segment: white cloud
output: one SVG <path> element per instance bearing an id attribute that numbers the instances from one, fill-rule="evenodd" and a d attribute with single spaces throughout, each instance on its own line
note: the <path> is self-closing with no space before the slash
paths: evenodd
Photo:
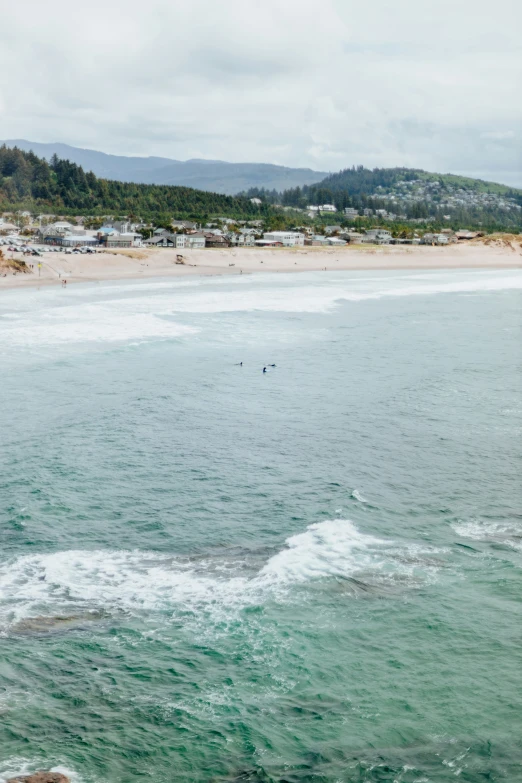
<path id="1" fill-rule="evenodd" d="M 2 113 L 2 137 L 63 142 L 121 154 L 153 154 L 179 158 L 199 157 L 273 162 L 332 170 L 358 163 L 372 166 L 405 165 L 469 173 L 488 172 L 494 179 L 522 183 L 522 164 L 518 139 L 522 128 L 522 63 L 517 32 L 522 22 L 522 4 L 499 0 L 494 5 L 484 0 L 374 0 L 370 4 L 347 0 L 222 0 L 221 4 L 207 0 L 91 1 L 88 5 L 72 0 L 19 0 L 3 9 L 0 33 L 0 109 Z"/>

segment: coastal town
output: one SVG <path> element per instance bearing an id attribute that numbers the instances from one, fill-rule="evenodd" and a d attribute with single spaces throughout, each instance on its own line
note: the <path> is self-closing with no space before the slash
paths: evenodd
<path id="1" fill-rule="evenodd" d="M 96 221 L 101 224 L 93 229 L 90 218 L 41 215 L 34 217 L 27 212 L 5 213 L 0 219 L 0 244 L 13 252 L 19 251 L 31 253 L 58 252 L 92 252 L 134 248 L 173 248 L 179 250 L 201 250 L 205 248 L 242 248 L 341 247 L 349 244 L 392 245 L 446 245 L 469 240 L 479 236 L 481 232 L 457 231 L 447 228 L 437 231 L 415 231 L 398 233 L 384 227 L 357 229 L 342 223 L 321 225 L 319 234 L 317 225 L 295 226 L 288 230 L 267 230 L 262 220 L 243 221 L 225 217 L 220 217 L 204 225 L 189 220 L 173 219 L 168 226 L 156 226 L 125 217 L 116 219 L 111 217 Z M 336 211 L 332 204 L 318 208 L 323 216 Z"/>

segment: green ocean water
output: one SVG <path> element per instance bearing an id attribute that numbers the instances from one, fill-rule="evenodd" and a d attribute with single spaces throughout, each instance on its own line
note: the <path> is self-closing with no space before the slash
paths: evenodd
<path id="1" fill-rule="evenodd" d="M 3 293 L 0 302 L 0 780 L 20 771 L 59 768 L 81 783 L 248 781 L 283 783 L 414 783 L 522 781 L 522 448 L 522 270 L 458 272 L 324 273 L 93 285 Z"/>

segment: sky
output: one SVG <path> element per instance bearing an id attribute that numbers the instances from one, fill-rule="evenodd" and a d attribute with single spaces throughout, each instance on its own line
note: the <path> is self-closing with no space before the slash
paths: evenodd
<path id="1" fill-rule="evenodd" d="M 88 3 L 71 0 L 19 0 L 4 4 L 0 29 L 0 138 L 21 138 L 41 142 L 61 142 L 120 155 L 156 155 L 183 160 L 193 158 L 266 162 L 331 172 L 358 164 L 370 167 L 407 166 L 479 177 L 522 187 L 522 1 L 510 0 L 280 0 L 92 0 Z"/>

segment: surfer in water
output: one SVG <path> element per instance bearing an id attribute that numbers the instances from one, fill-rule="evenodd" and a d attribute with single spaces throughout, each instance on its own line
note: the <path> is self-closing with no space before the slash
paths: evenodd
<path id="1" fill-rule="evenodd" d="M 265 367 L 267 366 L 263 367 L 263 371 L 261 372 L 266 373 L 267 371 L 267 367 Z"/>

